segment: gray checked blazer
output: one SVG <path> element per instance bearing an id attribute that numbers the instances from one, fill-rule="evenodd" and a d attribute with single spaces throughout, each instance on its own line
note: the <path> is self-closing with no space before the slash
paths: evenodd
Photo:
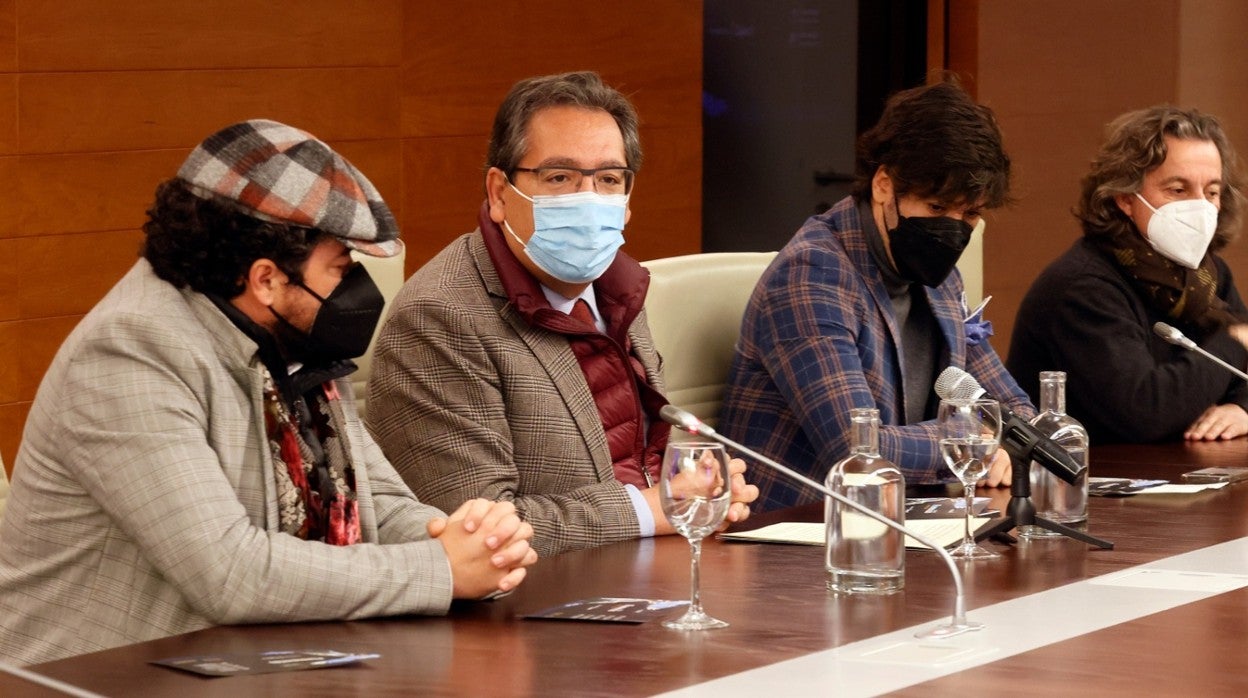
<path id="1" fill-rule="evenodd" d="M 446 509 L 474 497 L 511 501 L 536 531 L 532 543 L 542 556 L 639 536 L 638 518 L 624 486 L 615 479 L 603 426 L 588 385 L 565 336 L 528 325 L 510 301 L 478 230 L 455 240 L 407 281 L 394 301 L 378 341 L 368 391 L 368 426 L 387 456 L 422 500 Z M 629 329 L 629 337 L 651 385 L 662 392 L 661 365 L 642 310 Z"/>
<path id="2" fill-rule="evenodd" d="M 425 523 L 442 512 L 419 503 L 382 455 L 357 418 L 347 380 L 338 381 L 340 414 L 354 464 L 364 544 L 336 547 L 279 533 L 273 469 L 261 411 L 262 373 L 255 345 L 203 295 L 177 289 L 157 277 L 142 259 L 81 322 L 59 350 L 40 387 L 25 428 L 0 541 L 0 658 L 23 663 L 44 661 L 199 629 L 214 624 L 350 619 L 392 614 L 446 612 L 451 598 L 450 568 L 439 542 L 427 539 Z"/>

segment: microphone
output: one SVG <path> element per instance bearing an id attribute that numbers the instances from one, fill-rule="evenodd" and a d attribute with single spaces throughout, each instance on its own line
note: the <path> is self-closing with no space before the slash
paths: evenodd
<path id="1" fill-rule="evenodd" d="M 721 435 L 690 412 L 669 404 L 661 408 L 660 417 L 668 423 L 682 430 L 714 440 L 742 453 L 788 477 L 809 487 L 890 527 L 914 538 L 935 551 L 942 557 L 949 568 L 954 580 L 956 595 L 953 615 L 950 624 L 940 625 L 928 631 L 916 633 L 916 637 L 925 639 L 950 637 L 969 631 L 982 629 L 983 624 L 966 620 L 964 591 L 961 575 L 953 559 L 942 546 L 869 508 L 836 493 L 825 486 L 747 447 Z"/>
<path id="2" fill-rule="evenodd" d="M 1003 422 L 1001 426 L 1001 444 L 1014 460 L 1034 460 L 1044 466 L 1047 470 L 1068 483 L 1074 484 L 1087 467 L 1073 458 L 1069 453 L 1011 410 L 1004 402 L 998 401 Z M 950 365 L 939 375 L 934 388 L 937 395 L 942 399 L 965 399 L 992 398 L 968 372 Z"/>
<path id="3" fill-rule="evenodd" d="M 1240 378 L 1248 381 L 1248 374 L 1234 367 L 1220 358 L 1202 348 L 1176 328 L 1164 322 L 1159 321 L 1153 325 L 1154 333 L 1171 343 L 1199 353 L 1222 366 Z"/>

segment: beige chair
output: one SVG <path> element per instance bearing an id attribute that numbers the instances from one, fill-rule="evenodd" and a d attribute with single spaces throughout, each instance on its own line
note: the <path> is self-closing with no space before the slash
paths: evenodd
<path id="1" fill-rule="evenodd" d="M 981 218 L 973 230 L 971 240 L 958 261 L 957 267 L 962 275 L 968 306 L 973 308 L 983 299 L 983 237 L 985 225 L 985 219 Z"/>
<path id="2" fill-rule="evenodd" d="M 383 312 L 383 321 L 391 302 L 402 286 L 405 280 L 404 263 L 405 251 L 395 256 L 387 258 L 377 258 L 354 253 L 354 257 L 363 264 L 381 291 L 386 301 L 386 308 Z M 362 418 L 365 413 L 366 384 L 371 372 L 371 362 L 375 344 L 381 326 L 380 322 L 366 352 L 361 358 L 354 360 L 359 369 L 351 376 L 352 387 L 355 394 L 357 407 Z"/>
<path id="3" fill-rule="evenodd" d="M 659 259 L 642 263 L 651 272 L 651 281 L 645 305 L 650 326 L 657 348 L 663 357 L 666 395 L 671 403 L 689 411 L 714 427 L 720 409 L 745 307 L 760 276 L 775 256 L 775 252 L 752 253 L 708 253 Z"/>

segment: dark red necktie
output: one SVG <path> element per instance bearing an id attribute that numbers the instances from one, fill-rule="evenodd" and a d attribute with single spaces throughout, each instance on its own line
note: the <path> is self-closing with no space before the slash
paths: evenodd
<path id="1" fill-rule="evenodd" d="M 592 328 L 597 329 L 593 314 L 586 300 L 582 298 L 575 302 L 569 314 L 574 318 L 586 324 Z"/>

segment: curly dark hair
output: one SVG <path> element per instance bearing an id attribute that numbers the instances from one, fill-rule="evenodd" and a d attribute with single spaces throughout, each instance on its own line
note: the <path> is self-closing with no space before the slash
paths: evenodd
<path id="1" fill-rule="evenodd" d="M 1140 192 L 1146 174 L 1161 166 L 1168 156 L 1167 138 L 1207 141 L 1215 145 L 1221 158 L 1223 170 L 1218 224 L 1211 248 L 1217 251 L 1237 237 L 1245 205 L 1244 186 L 1236 152 L 1218 120 L 1213 116 L 1194 109 L 1182 109 L 1167 104 L 1125 113 L 1107 127 L 1109 136 L 1092 162 L 1089 173 L 1083 178 L 1080 199 L 1073 212 L 1081 222 L 1085 235 L 1111 237 L 1135 232 L 1135 225 L 1117 205 L 1116 195 Z"/>
<path id="2" fill-rule="evenodd" d="M 197 292 L 216 295 L 228 299 L 238 296 L 245 289 L 245 278 L 252 264 L 259 259 L 271 259 L 295 284 L 302 281 L 301 269 L 323 233 L 317 229 L 259 220 L 219 197 L 201 198 L 181 179 L 174 178 L 161 183 L 157 188 L 155 202 L 147 212 L 148 219 L 143 228 L 146 237 L 140 252 L 151 264 L 157 276 L 179 288 L 188 287 Z"/>
<path id="3" fill-rule="evenodd" d="M 888 99 L 879 122 L 858 139 L 856 154 L 856 177 L 851 193 L 859 200 L 870 200 L 872 179 L 881 165 L 893 181 L 898 195 L 911 193 L 945 202 L 977 203 L 987 208 L 995 208 L 1009 202 L 1010 159 L 1003 150 L 1002 137 L 992 110 L 976 103 L 954 82 L 942 82 L 898 92 Z"/>

